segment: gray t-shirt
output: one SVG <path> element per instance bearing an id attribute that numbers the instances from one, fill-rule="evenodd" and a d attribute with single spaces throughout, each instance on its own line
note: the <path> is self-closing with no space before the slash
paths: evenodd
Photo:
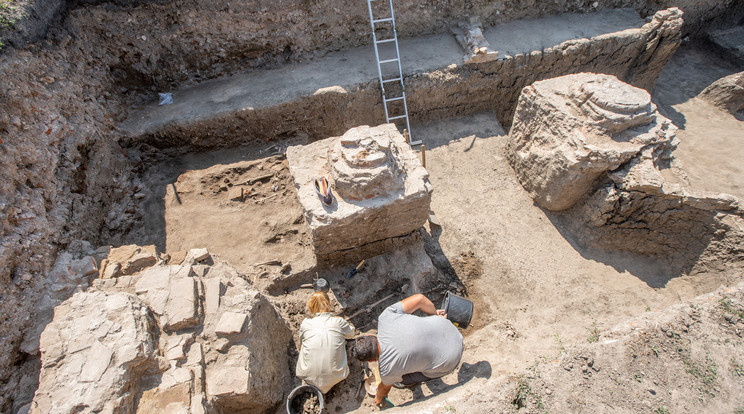
<path id="1" fill-rule="evenodd" d="M 463 349 L 463 338 L 459 331 L 449 320 L 437 315 L 422 317 L 404 313 L 401 301 L 386 308 L 378 319 L 378 331 L 377 338 L 383 353 L 379 356 L 379 368 L 382 381 L 386 386 L 402 380 L 402 375 L 412 373 L 419 372 L 430 378 L 437 378 L 452 372 L 460 362 Z"/>

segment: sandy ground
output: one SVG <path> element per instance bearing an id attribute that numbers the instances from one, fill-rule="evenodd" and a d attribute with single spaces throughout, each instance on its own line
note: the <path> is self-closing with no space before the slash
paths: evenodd
<path id="1" fill-rule="evenodd" d="M 394 404 L 407 406 L 430 395 L 458 388 L 474 378 L 484 379 L 506 377 L 522 372 L 538 361 L 559 355 L 566 349 L 587 344 L 594 335 L 635 317 L 647 315 L 742 279 L 740 275 L 715 273 L 689 275 L 670 273 L 664 262 L 637 255 L 581 249 L 569 231 L 560 227 L 550 213 L 535 206 L 516 179 L 504 156 L 506 134 L 492 114 L 483 114 L 414 127 L 415 132 L 426 144 L 426 166 L 435 189 L 431 204 L 441 226 L 428 225 L 424 236 L 427 252 L 444 276 L 459 279 L 476 305 L 475 321 L 464 333 L 466 349 L 460 371 L 412 390 L 393 390 L 389 397 Z M 308 239 L 297 203 L 292 200 L 285 162 L 274 154 L 280 148 L 254 149 L 187 156 L 151 170 L 149 180 L 165 201 L 151 204 L 164 220 L 151 222 L 151 239 L 171 251 L 202 245 L 247 272 L 255 262 L 277 258 L 284 263 L 308 263 Z M 662 75 L 654 95 L 661 111 L 677 123 L 681 143 L 677 155 L 696 188 L 742 195 L 742 171 L 739 164 L 744 152 L 744 123 L 692 97 L 718 77 L 728 74 L 728 69 L 712 64 L 694 48 L 682 48 Z M 358 366 L 352 365 L 352 375 L 325 398 L 330 412 L 368 412 L 374 409 L 370 397 L 359 403 L 353 396 L 360 377 Z M 295 326 L 301 321 L 303 300 L 308 293 L 299 291 L 273 298 Z M 250 187 L 253 194 L 243 202 L 227 201 L 227 187 L 263 175 L 266 170 L 275 175 Z"/>

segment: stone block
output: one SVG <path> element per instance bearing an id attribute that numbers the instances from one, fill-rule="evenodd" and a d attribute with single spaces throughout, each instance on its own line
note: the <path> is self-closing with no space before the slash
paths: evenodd
<path id="1" fill-rule="evenodd" d="M 146 270 L 140 275 L 138 280 L 135 285 L 135 292 L 138 294 L 145 293 L 151 290 L 166 290 L 169 288 L 171 268 L 167 266 L 161 266 L 157 267 L 152 267 Z"/>
<path id="2" fill-rule="evenodd" d="M 133 406 L 135 397 L 139 392 L 141 374 L 157 362 L 157 346 L 152 335 L 157 329 L 145 306 L 136 296 L 124 293 L 109 294 L 99 291 L 78 292 L 55 308 L 54 319 L 42 333 L 40 343 L 42 368 L 39 377 L 39 386 L 33 399 L 32 412 L 45 413 L 63 413 L 80 412 L 80 407 L 85 407 L 85 412 L 126 412 Z"/>
<path id="3" fill-rule="evenodd" d="M 225 312 L 220 318 L 215 328 L 215 332 L 218 334 L 227 335 L 235 334 L 241 332 L 246 319 L 247 315 L 243 313 Z"/>
<path id="4" fill-rule="evenodd" d="M 166 306 L 165 315 L 167 321 L 163 327 L 167 331 L 175 331 L 197 325 L 199 322 L 197 302 L 197 291 L 196 280 L 192 278 L 181 278 L 171 280 L 170 284 L 168 301 Z"/>
<path id="5" fill-rule="evenodd" d="M 100 277 L 104 279 L 108 279 L 116 277 L 122 274 L 121 269 L 121 263 L 115 262 L 109 262 L 108 260 L 104 260 L 104 263 L 100 273 Z"/>
<path id="6" fill-rule="evenodd" d="M 336 252 L 348 250 L 377 241 L 410 233 L 423 225 L 428 217 L 430 201 L 431 185 L 428 180 L 428 173 L 422 166 L 417 156 L 393 124 L 388 124 L 375 127 L 363 126 L 351 129 L 342 136 L 325 139 L 303 146 L 295 146 L 287 148 L 287 157 L 295 188 L 311 233 L 316 255 L 323 258 Z M 333 203 L 327 206 L 322 203 L 315 189 L 314 180 L 322 176 L 328 178 L 334 198 Z"/>
<path id="7" fill-rule="evenodd" d="M 218 371 L 213 371 L 207 376 L 206 383 L 207 395 L 210 397 L 228 397 L 238 395 L 246 395 L 249 391 L 249 382 L 250 372 L 242 367 L 224 367 Z"/>
<path id="8" fill-rule="evenodd" d="M 191 258 L 196 262 L 200 262 L 205 260 L 209 258 L 211 256 L 206 248 L 196 248 L 194 249 L 190 249 L 187 255 L 187 258 Z"/>
<path id="9" fill-rule="evenodd" d="M 156 249 L 154 245 L 143 246 L 133 245 L 127 245 L 111 249 L 107 258 L 106 268 L 103 272 L 103 276 L 116 277 L 122 274 L 129 275 L 133 274 L 143 269 L 156 263 L 158 257 Z M 109 269 L 113 264 L 114 268 Z M 118 263 L 118 270 L 116 268 Z"/>
<path id="10" fill-rule="evenodd" d="M 580 73 L 536 82 L 522 91 L 508 138 L 507 157 L 522 185 L 541 207 L 554 211 L 567 210 L 589 192 L 600 175 L 616 169 L 649 148 L 660 154 L 671 151 L 678 144 L 675 135 L 676 127 L 666 118 L 659 114 L 648 92 L 624 83 L 613 76 L 587 73 Z"/>
<path id="11" fill-rule="evenodd" d="M 209 278 L 203 280 L 205 291 L 205 301 L 204 310 L 206 314 L 212 314 L 216 313 L 219 307 L 220 303 L 220 298 L 222 294 L 223 290 L 223 286 L 219 278 Z"/>
<path id="12" fill-rule="evenodd" d="M 227 197 L 228 195 L 228 200 L 233 201 L 242 201 L 243 197 L 243 188 L 241 187 L 233 187 L 228 190 Z"/>
<path id="13" fill-rule="evenodd" d="M 707 87 L 700 93 L 699 97 L 733 114 L 744 111 L 744 72 L 739 72 L 719 79 Z"/>

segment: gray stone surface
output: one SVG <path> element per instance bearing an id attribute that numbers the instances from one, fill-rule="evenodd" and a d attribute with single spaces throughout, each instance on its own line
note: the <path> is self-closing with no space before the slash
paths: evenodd
<path id="1" fill-rule="evenodd" d="M 739 72 L 720 79 L 710 85 L 702 91 L 699 97 L 708 101 L 714 105 L 722 108 L 732 114 L 744 111 L 744 72 Z"/>
<path id="2" fill-rule="evenodd" d="M 226 287 L 217 313 L 205 315 L 203 334 L 213 345 L 208 348 L 204 357 L 207 362 L 205 376 L 206 396 L 213 406 L 224 412 L 262 412 L 280 402 L 285 389 L 289 385 L 290 375 L 287 359 L 287 348 L 290 338 L 289 329 L 268 300 L 242 279 L 233 279 Z M 228 319 L 234 322 L 247 319 L 241 331 L 222 338 L 218 336 L 221 324 Z M 231 324 L 230 331 L 237 331 L 237 323 Z"/>
<path id="3" fill-rule="evenodd" d="M 175 331 L 197 325 L 199 321 L 197 294 L 197 280 L 193 278 L 175 278 L 170 281 L 169 294 L 164 317 L 166 321 L 163 326 L 164 330 Z"/>
<path id="4" fill-rule="evenodd" d="M 428 173 L 422 166 L 417 156 L 392 123 L 372 128 L 365 126 L 350 129 L 341 137 L 328 138 L 305 146 L 295 146 L 287 149 L 287 156 L 296 191 L 303 209 L 313 240 L 316 255 L 323 260 L 337 252 L 345 251 L 385 239 L 407 234 L 423 225 L 428 216 L 431 186 L 428 180 Z M 314 188 L 314 180 L 322 175 L 329 179 L 334 197 L 332 205 L 324 206 Z"/>
<path id="5" fill-rule="evenodd" d="M 675 127 L 669 120 L 658 113 L 647 91 L 622 83 L 615 76 L 581 73 L 537 82 L 523 90 L 510 132 L 507 150 L 507 157 L 522 185 L 540 206 L 549 210 L 557 211 L 569 208 L 593 189 L 595 180 L 603 174 L 616 169 L 644 151 L 667 153 L 676 146 Z"/>
<path id="6" fill-rule="evenodd" d="M 243 313 L 229 312 L 224 312 L 217 323 L 215 327 L 215 333 L 223 335 L 228 335 L 240 333 L 246 321 L 247 315 Z"/>
<path id="7" fill-rule="evenodd" d="M 32 403 L 30 413 L 113 412 L 124 412 L 130 409 L 138 389 L 138 377 L 143 372 L 156 366 L 157 347 L 150 333 L 157 326 L 148 315 L 147 308 L 136 296 L 124 293 L 108 294 L 99 291 L 78 293 L 55 309 L 55 318 L 44 331 L 41 337 L 42 368 L 39 387 Z"/>

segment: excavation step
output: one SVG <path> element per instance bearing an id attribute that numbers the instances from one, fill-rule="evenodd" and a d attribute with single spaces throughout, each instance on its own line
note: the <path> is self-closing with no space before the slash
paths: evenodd
<path id="1" fill-rule="evenodd" d="M 462 57 L 467 53 L 450 33 L 401 40 L 400 44 L 409 114 L 417 122 L 467 115 L 485 110 L 494 110 L 502 124 L 509 124 L 521 88 L 535 81 L 579 71 L 610 73 L 635 86 L 650 89 L 664 64 L 680 42 L 681 12 L 675 8 L 659 12 L 647 23 L 632 9 L 609 10 L 587 14 L 572 14 L 517 21 L 486 29 L 482 32 L 491 49 L 499 54 L 498 60 L 465 64 Z M 134 110 L 122 126 L 127 136 L 125 146 L 162 149 L 173 148 L 184 150 L 229 146 L 260 140 L 264 141 L 303 133 L 314 139 L 340 135 L 349 128 L 360 125 L 376 125 L 384 122 L 384 113 L 374 61 L 374 49 L 370 46 L 336 52 L 305 63 L 288 65 L 275 70 L 258 70 L 205 82 L 196 86 L 173 92 L 173 104 L 158 106 L 156 102 Z"/>

